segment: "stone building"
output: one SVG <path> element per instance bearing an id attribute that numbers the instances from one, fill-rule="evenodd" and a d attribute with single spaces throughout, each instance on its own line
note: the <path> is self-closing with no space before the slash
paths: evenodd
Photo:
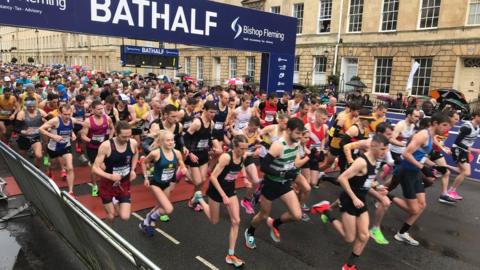
<path id="1" fill-rule="evenodd" d="M 344 84 L 354 76 L 359 76 L 368 87 L 367 92 L 393 95 L 399 92 L 406 93 L 408 77 L 414 62 L 418 62 L 420 66 L 414 77 L 411 91 L 412 95 L 427 95 L 429 90 L 442 87 L 460 89 L 469 100 L 478 98 L 480 91 L 480 0 L 307 0 L 218 0 L 224 3 L 248 7 L 298 18 L 296 57 L 294 81 L 306 85 L 317 85 L 326 84 L 328 75 L 335 74 L 339 76 L 340 89 L 345 90 Z M 42 63 L 62 62 L 69 64 L 87 64 L 98 69 L 107 70 L 120 69 L 118 47 L 123 41 L 115 38 L 102 38 L 42 31 L 28 30 L 1 27 L 0 32 L 0 49 L 16 47 L 15 54 L 21 55 L 24 62 L 27 55 L 39 54 Z M 261 55 L 257 53 L 168 44 L 165 46 L 179 48 L 181 71 L 210 83 L 220 83 L 231 77 L 250 75 L 259 81 Z M 36 52 L 36 34 L 40 39 L 40 53 Z M 135 44 L 133 40 L 124 40 L 124 44 Z M 137 41 L 142 45 L 159 45 Z M 3 58 L 11 56 L 9 51 Z"/>

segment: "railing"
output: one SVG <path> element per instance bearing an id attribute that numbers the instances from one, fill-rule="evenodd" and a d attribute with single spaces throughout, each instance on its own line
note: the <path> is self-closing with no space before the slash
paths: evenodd
<path id="1" fill-rule="evenodd" d="M 25 159 L 2 142 L 0 142 L 0 153 L 26 198 L 38 211 L 43 219 L 50 224 L 90 269 L 161 269 L 140 252 L 83 206 L 68 194 L 60 191 L 56 184 Z"/>

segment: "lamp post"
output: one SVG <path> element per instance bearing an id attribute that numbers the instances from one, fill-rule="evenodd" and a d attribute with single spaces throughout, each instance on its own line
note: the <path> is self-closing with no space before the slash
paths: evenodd
<path id="1" fill-rule="evenodd" d="M 39 39 L 39 30 L 37 29 L 35 29 L 36 38 L 37 54 L 37 60 L 36 58 L 37 65 L 40 61 L 40 54 Z"/>

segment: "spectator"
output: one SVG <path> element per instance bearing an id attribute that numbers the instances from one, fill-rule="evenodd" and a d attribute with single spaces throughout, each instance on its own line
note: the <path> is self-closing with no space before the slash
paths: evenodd
<path id="1" fill-rule="evenodd" d="M 373 107 L 373 103 L 370 100 L 370 96 L 367 94 L 366 93 L 363 97 L 362 105 L 365 106 Z"/>

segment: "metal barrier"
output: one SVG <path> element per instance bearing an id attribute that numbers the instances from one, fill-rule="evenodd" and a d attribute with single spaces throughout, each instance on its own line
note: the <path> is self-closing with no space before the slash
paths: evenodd
<path id="1" fill-rule="evenodd" d="M 92 269 L 161 269 L 152 262 L 87 209 L 65 192 L 61 192 L 55 183 L 29 162 L 2 142 L 0 142 L 0 152 L 27 200 L 36 208 L 41 215 L 59 234 L 84 262 L 86 266 Z"/>

